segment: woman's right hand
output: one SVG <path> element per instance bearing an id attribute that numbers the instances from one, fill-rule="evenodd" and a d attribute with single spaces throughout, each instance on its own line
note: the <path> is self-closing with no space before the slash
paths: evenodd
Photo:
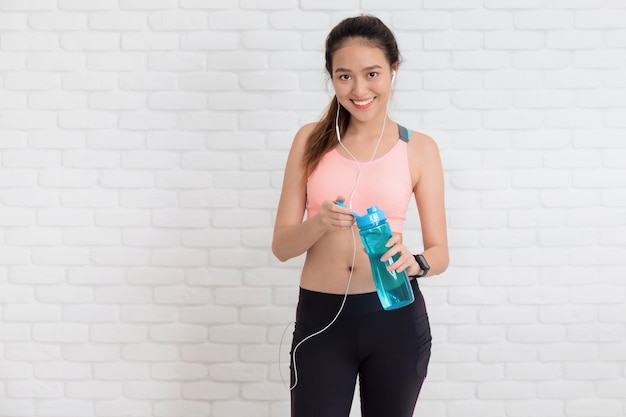
<path id="1" fill-rule="evenodd" d="M 336 231 L 349 230 L 355 222 L 355 219 L 350 209 L 337 204 L 338 201 L 342 202 L 345 200 L 342 196 L 338 196 L 335 200 L 328 200 L 324 201 L 318 214 L 319 221 L 325 231 Z"/>

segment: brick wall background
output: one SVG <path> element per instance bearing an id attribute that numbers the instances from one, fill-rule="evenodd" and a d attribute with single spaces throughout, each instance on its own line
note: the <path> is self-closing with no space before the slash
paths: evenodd
<path id="1" fill-rule="evenodd" d="M 365 10 L 377 14 L 395 30 L 405 60 L 398 75 L 390 114 L 404 125 L 431 134 L 440 144 L 446 174 L 451 263 L 446 275 L 422 281 L 435 337 L 432 364 L 415 416 L 448 417 L 618 417 L 626 411 L 626 0 L 103 0 L 0 0 L 0 416 L 117 417 L 287 417 L 289 395 L 278 370 L 285 369 L 301 259 L 282 264 L 272 257 L 269 246 L 285 160 L 293 135 L 300 124 L 316 120 L 331 97 L 323 69 L 323 40 L 329 29 L 343 18 Z M 418 222 L 414 208 L 406 230 L 406 240 L 419 250 Z M 279 368 L 279 344 L 286 329 Z"/>

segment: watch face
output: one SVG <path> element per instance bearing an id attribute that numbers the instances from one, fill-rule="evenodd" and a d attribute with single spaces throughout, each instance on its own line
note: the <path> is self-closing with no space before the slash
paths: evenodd
<path id="1" fill-rule="evenodd" d="M 416 260 L 418 263 L 421 269 L 425 272 L 427 272 L 430 268 L 426 260 L 423 255 L 419 254 L 421 255 L 416 255 Z"/>

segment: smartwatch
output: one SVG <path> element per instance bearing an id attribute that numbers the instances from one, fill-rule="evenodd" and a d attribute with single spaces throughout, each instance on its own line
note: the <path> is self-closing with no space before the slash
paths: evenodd
<path id="1" fill-rule="evenodd" d="M 413 255 L 421 270 L 421 273 L 417 275 L 413 275 L 410 277 L 414 277 L 417 278 L 426 276 L 426 275 L 430 269 L 430 267 L 428 263 L 422 254 L 415 254 L 417 255 Z"/>

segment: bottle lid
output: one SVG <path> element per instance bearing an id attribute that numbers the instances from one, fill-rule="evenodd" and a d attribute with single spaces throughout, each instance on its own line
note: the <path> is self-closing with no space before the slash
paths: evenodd
<path id="1" fill-rule="evenodd" d="M 386 221 L 386 216 L 383 210 L 382 210 L 377 206 L 373 206 L 367 209 L 367 214 L 360 216 L 356 216 L 357 225 L 359 229 L 368 228 L 376 225 L 382 222 Z"/>

